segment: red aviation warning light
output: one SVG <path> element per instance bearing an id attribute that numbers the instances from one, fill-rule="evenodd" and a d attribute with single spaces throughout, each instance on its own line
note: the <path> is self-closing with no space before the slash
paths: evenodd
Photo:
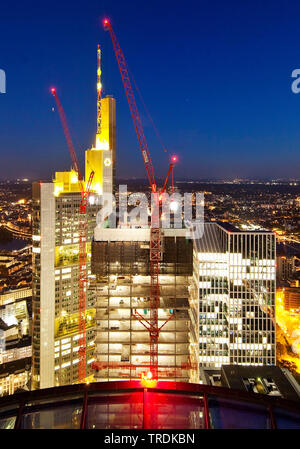
<path id="1" fill-rule="evenodd" d="M 175 155 L 173 155 L 171 159 L 173 163 L 174 163 L 178 161 L 178 157 Z"/>

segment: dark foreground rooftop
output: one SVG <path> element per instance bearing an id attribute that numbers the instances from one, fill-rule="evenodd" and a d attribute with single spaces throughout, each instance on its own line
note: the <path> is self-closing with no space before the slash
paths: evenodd
<path id="1" fill-rule="evenodd" d="M 73 385 L 17 394 L 0 399 L 0 428 L 47 429 L 136 429 L 144 428 L 153 429 L 270 429 L 281 428 L 285 429 L 300 428 L 300 403 L 260 394 L 250 393 L 243 391 L 205 385 L 163 381 L 143 383 L 139 381 L 116 381 L 112 382 Z"/>

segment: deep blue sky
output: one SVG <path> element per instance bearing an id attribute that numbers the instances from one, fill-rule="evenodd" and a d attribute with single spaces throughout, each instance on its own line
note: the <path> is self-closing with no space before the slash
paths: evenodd
<path id="1" fill-rule="evenodd" d="M 102 67 L 104 94 L 113 94 L 117 101 L 117 176 L 144 176 L 145 172 L 109 35 L 102 27 L 102 19 L 106 16 L 110 18 L 131 70 L 165 144 L 170 151 L 180 154 L 180 163 L 175 171 L 178 177 L 198 178 L 219 177 L 300 177 L 300 94 L 296 95 L 291 92 L 291 70 L 300 67 L 300 1 L 171 0 L 131 1 L 116 0 L 80 1 L 53 0 L 49 2 L 2 2 L 0 10 L 0 68 L 5 70 L 7 78 L 7 94 L 0 94 L 0 178 L 11 178 L 31 176 L 42 178 L 51 177 L 55 170 L 69 169 L 70 161 L 57 111 L 52 111 L 54 100 L 49 93 L 49 87 L 53 85 L 57 87 L 68 118 L 77 151 L 81 154 L 93 143 L 96 124 L 96 47 L 98 42 L 102 45 L 103 59 Z M 139 103 L 154 165 L 158 175 L 163 175 L 167 168 L 167 160 Z"/>

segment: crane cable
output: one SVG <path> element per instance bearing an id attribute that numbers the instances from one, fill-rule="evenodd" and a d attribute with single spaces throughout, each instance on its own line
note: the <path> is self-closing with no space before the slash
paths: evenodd
<path id="1" fill-rule="evenodd" d="M 126 63 L 127 69 L 133 81 L 133 83 L 137 92 L 144 109 L 149 120 L 150 121 L 157 138 L 162 148 L 165 153 L 169 153 L 168 152 L 163 142 L 158 130 L 146 105 L 142 95 L 138 87 L 134 77 L 128 65 L 127 60 Z"/>
<path id="2" fill-rule="evenodd" d="M 142 95 L 138 87 L 134 77 L 126 60 L 126 65 L 127 69 L 130 74 L 132 80 L 141 102 L 144 109 L 149 120 L 152 125 L 153 129 L 160 144 L 164 152 L 168 154 L 169 156 L 169 153 L 164 144 L 158 130 L 150 113 L 146 105 Z M 171 187 L 172 194 L 174 194 L 174 176 L 173 169 L 171 174 L 172 178 L 172 182 Z"/>

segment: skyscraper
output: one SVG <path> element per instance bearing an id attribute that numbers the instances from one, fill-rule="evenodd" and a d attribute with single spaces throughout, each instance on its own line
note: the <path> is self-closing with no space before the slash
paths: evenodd
<path id="1" fill-rule="evenodd" d="M 78 341 L 79 337 L 78 326 L 78 267 L 79 237 L 78 233 L 79 219 L 79 210 L 81 199 L 81 193 L 67 193 L 63 191 L 55 196 L 55 183 L 35 183 L 33 187 L 33 334 L 32 349 L 33 389 L 73 383 L 78 379 Z M 86 310 L 87 374 L 91 363 L 94 337 L 94 323 L 95 315 L 93 295 L 88 289 L 86 296 Z M 96 219 L 97 206 L 89 205 L 87 212 L 88 221 L 87 266 L 87 272 L 90 273 L 90 241 Z"/>
<path id="2" fill-rule="evenodd" d="M 74 383 L 78 380 L 79 346 L 78 299 L 79 253 L 79 218 L 81 195 L 77 172 L 72 170 L 65 172 L 56 172 L 53 183 L 34 183 L 33 188 L 33 331 L 32 354 L 32 384 L 34 389 Z M 89 276 L 90 270 L 91 241 L 96 223 L 96 215 L 98 211 L 98 197 L 104 193 L 112 192 L 114 187 L 116 145 L 115 132 L 116 110 L 114 97 L 101 98 L 101 85 L 98 81 L 97 90 L 98 94 L 97 109 L 97 128 L 95 147 L 85 152 L 85 179 L 87 184 L 91 172 L 94 172 L 87 211 L 87 242 L 86 246 L 87 260 L 86 269 Z M 86 371 L 87 378 L 91 373 L 90 365 L 93 360 L 94 342 L 95 308 L 94 293 L 87 288 L 85 321 L 86 337 Z M 98 78 L 101 73 L 98 60 Z M 98 46 L 98 56 L 100 51 Z"/>
<path id="3" fill-rule="evenodd" d="M 275 260 L 275 236 L 271 231 L 243 232 L 226 223 L 205 223 L 203 237 L 195 242 L 198 262 L 199 292 L 199 356 L 200 366 L 209 367 L 219 367 L 223 364 L 258 365 L 276 365 L 275 310 L 276 275 Z"/>
<path id="4" fill-rule="evenodd" d="M 86 178 L 88 181 L 91 171 L 95 172 L 92 184 L 92 189 L 100 194 L 112 192 L 115 184 L 115 173 L 116 151 L 116 105 L 115 100 L 111 95 L 101 99 L 101 131 L 96 136 L 95 147 L 85 152 L 85 170 Z"/>

